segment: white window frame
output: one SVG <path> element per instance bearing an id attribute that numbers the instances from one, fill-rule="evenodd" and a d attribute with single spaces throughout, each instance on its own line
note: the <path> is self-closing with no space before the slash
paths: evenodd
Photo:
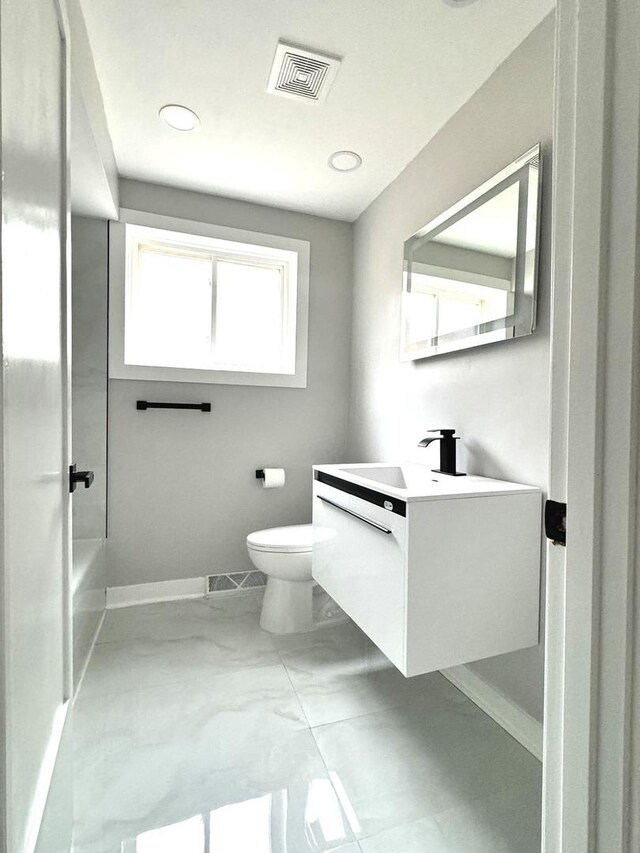
<path id="1" fill-rule="evenodd" d="M 140 380 L 304 388 L 307 384 L 308 327 L 310 250 L 310 242 L 301 240 L 126 209 L 121 209 L 119 221 L 110 223 L 109 260 L 109 375 L 111 379 Z M 208 239 L 223 240 L 237 245 L 239 256 L 246 262 L 251 258 L 242 256 L 242 246 L 267 249 L 281 250 L 297 253 L 295 317 L 290 316 L 290 323 L 295 322 L 295 372 L 285 373 L 248 372 L 241 369 L 202 369 L 187 367 L 146 366 L 125 363 L 125 320 L 127 297 L 127 225 L 146 227 Z"/>

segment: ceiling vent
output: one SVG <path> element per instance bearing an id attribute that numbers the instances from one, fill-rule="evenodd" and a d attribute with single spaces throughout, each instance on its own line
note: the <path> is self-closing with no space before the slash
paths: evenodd
<path id="1" fill-rule="evenodd" d="M 312 103 L 318 103 L 325 100 L 340 66 L 340 58 L 320 54 L 280 42 L 277 47 L 267 89 L 268 92 Z"/>

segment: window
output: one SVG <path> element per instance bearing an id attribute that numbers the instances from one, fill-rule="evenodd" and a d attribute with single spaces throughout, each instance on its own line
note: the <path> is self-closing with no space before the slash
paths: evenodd
<path id="1" fill-rule="evenodd" d="M 494 279 L 491 285 L 487 284 L 489 277 L 483 276 L 484 285 L 469 281 L 440 277 L 430 274 L 413 272 L 411 282 L 411 290 L 405 293 L 406 299 L 410 301 L 410 308 L 406 313 L 406 339 L 410 343 L 434 340 L 441 336 L 469 329 L 508 314 L 513 302 L 513 295 L 507 288 L 511 285 L 507 280 Z M 498 339 L 503 339 L 504 335 L 501 331 Z"/>
<path id="2" fill-rule="evenodd" d="M 286 374 L 295 374 L 295 350 L 297 253 L 289 251 L 180 234 L 146 227 L 127 226 L 127 241 L 124 364 L 130 365 Z"/>
<path id="3" fill-rule="evenodd" d="M 122 271 L 119 277 L 111 276 L 113 301 L 110 370 L 111 377 L 245 384 L 284 385 L 303 387 L 306 383 L 306 346 L 309 244 L 299 241 L 139 214 L 134 222 L 115 223 L 112 230 L 114 245 L 110 260 Z M 181 230 L 155 227 L 157 221 L 165 225 L 179 223 Z M 140 219 L 153 219 L 154 225 L 140 224 Z M 192 231 L 182 230 L 191 224 Z"/>

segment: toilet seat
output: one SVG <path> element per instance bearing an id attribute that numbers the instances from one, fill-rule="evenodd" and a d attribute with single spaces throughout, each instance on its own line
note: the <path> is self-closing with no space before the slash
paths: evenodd
<path id="1" fill-rule="evenodd" d="M 247 536 L 247 546 L 251 549 L 258 551 L 281 553 L 304 553 L 312 551 L 313 541 L 313 524 L 298 525 L 286 526 L 256 531 Z"/>

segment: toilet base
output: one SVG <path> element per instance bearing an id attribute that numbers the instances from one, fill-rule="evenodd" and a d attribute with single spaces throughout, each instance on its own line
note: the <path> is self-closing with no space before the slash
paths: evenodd
<path id="1" fill-rule="evenodd" d="M 314 581 L 290 581 L 268 576 L 260 619 L 261 628 L 271 633 L 277 634 L 304 633 L 314 630 L 312 596 Z"/>

